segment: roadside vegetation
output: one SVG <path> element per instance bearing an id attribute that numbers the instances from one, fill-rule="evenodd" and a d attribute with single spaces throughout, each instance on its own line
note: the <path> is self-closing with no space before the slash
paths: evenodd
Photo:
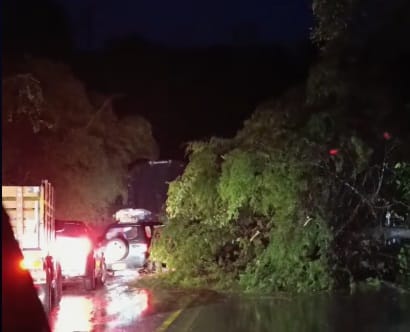
<path id="1" fill-rule="evenodd" d="M 259 110 L 232 139 L 195 142 L 189 147 L 190 161 L 182 177 L 170 185 L 167 206 L 168 222 L 152 252 L 155 259 L 166 262 L 169 269 L 176 269 L 170 276 L 183 285 L 216 285 L 222 288 L 236 286 L 251 290 L 314 291 L 351 286 L 361 281 L 378 279 L 402 284 L 408 275 L 408 252 L 404 247 L 399 251 L 395 248 L 387 248 L 378 232 L 385 222 L 385 214 L 391 210 L 403 227 L 408 227 L 408 203 L 406 191 L 401 189 L 408 185 L 410 178 L 401 171 L 402 167 L 392 149 L 401 150 L 396 140 L 384 140 L 382 133 L 373 146 L 366 142 L 356 133 L 331 134 L 333 130 L 326 129 L 326 122 L 331 120 L 329 114 L 313 114 L 293 123 L 291 119 L 299 116 L 280 112 L 280 104 L 273 108 Z M 329 131 L 329 136 L 319 134 Z"/>
<path id="2" fill-rule="evenodd" d="M 144 118 L 137 116 L 118 117 L 113 110 L 112 102 L 121 95 L 114 94 L 106 96 L 87 90 L 85 86 L 73 73 L 67 65 L 54 61 L 36 58 L 30 58 L 20 61 L 6 62 L 2 85 L 2 136 L 3 140 L 2 159 L 2 183 L 25 185 L 39 184 L 42 179 L 47 179 L 54 185 L 56 192 L 56 212 L 59 219 L 78 219 L 101 225 L 111 216 L 115 209 L 116 199 L 122 207 L 122 198 L 126 199 L 127 187 L 128 165 L 138 159 L 158 159 L 158 147 L 151 130 L 151 126 Z"/>
<path id="3" fill-rule="evenodd" d="M 165 215 L 166 225 L 152 252 L 153 260 L 165 262 L 170 272 L 141 281 L 155 285 L 205 288 L 214 287 L 225 290 L 306 292 L 336 289 L 354 289 L 363 283 L 372 287 L 387 284 L 400 289 L 410 289 L 410 248 L 404 244 L 384 242 L 383 225 L 410 229 L 410 74 L 408 38 L 410 1 L 396 0 L 375 3 L 363 0 L 312 0 L 312 7 L 316 20 L 311 39 L 319 53 L 304 83 L 260 105 L 232 137 L 189 142 L 186 152 L 189 162 L 183 175 L 170 185 Z M 219 80 L 221 69 L 203 66 L 208 54 L 192 70 L 189 63 L 176 52 L 175 63 L 188 63 L 186 74 L 181 75 L 179 67 L 169 68 L 156 62 L 156 56 L 136 56 L 141 51 L 137 47 L 134 54 L 126 50 L 127 59 L 113 57 L 116 66 L 98 67 L 99 77 L 109 81 L 110 91 L 123 91 L 120 76 L 129 86 L 128 94 L 135 96 L 130 110 L 113 111 L 113 103 L 124 95 L 93 93 L 74 75 L 69 66 L 55 61 L 26 56 L 24 60 L 4 59 L 2 89 L 2 184 L 38 184 L 42 178 L 50 180 L 56 188 L 56 218 L 88 220 L 100 225 L 126 200 L 128 168 L 136 159 L 158 159 L 159 151 L 149 123 L 142 116 L 118 116 L 155 109 L 160 115 L 175 98 L 192 111 L 183 120 L 189 123 L 200 114 L 209 121 L 205 100 L 216 100 L 227 91 L 228 100 L 221 99 L 220 105 L 230 105 L 229 111 L 243 114 L 249 95 L 261 96 L 284 88 L 283 81 L 290 81 L 292 67 L 279 52 L 274 61 L 278 79 L 272 80 L 262 88 L 256 72 L 264 69 L 258 65 L 251 76 L 243 61 L 231 67 L 222 62 L 229 80 Z M 208 75 L 202 91 L 188 89 L 205 71 Z M 161 83 L 176 80 L 170 93 L 174 98 L 163 98 L 170 87 Z M 242 99 L 238 96 L 256 87 L 264 92 L 254 91 Z M 229 118 L 220 118 L 221 127 L 232 125 Z M 30 38 L 40 50 L 46 47 L 38 39 Z M 187 95 L 199 100 L 197 109 Z M 253 77 L 241 86 L 242 77 Z M 90 56 L 90 62 L 105 62 Z M 164 116 L 165 130 L 171 124 Z M 144 95 L 150 102 L 139 103 Z M 153 61 L 145 71 L 148 61 Z"/>
<path id="4" fill-rule="evenodd" d="M 402 60 L 403 48 L 402 41 L 388 39 L 409 24 L 405 18 L 410 9 L 407 3 L 393 1 L 386 9 L 389 13 L 385 22 L 370 32 L 358 23 L 366 13 L 370 24 L 378 10 L 364 1 L 315 0 L 312 5 L 317 20 L 312 39 L 321 51 L 320 59 L 312 68 L 305 86 L 293 89 L 283 96 L 260 106 L 233 138 L 212 138 L 206 141 L 191 142 L 186 150 L 190 161 L 183 175 L 170 185 L 166 210 L 167 223 L 152 253 L 155 260 L 163 261 L 172 272 L 166 274 L 167 281 L 177 285 L 210 286 L 222 289 L 237 288 L 244 290 L 307 292 L 336 289 L 353 289 L 362 284 L 374 286 L 386 283 L 402 289 L 409 289 L 409 247 L 404 245 L 386 245 L 381 232 L 387 222 L 406 229 L 410 227 L 410 174 L 409 135 L 410 113 L 407 85 L 408 76 L 402 74 L 409 66 Z"/>

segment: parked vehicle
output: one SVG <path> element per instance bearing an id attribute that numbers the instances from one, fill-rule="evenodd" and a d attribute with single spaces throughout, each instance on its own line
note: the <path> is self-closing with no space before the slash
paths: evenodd
<path id="1" fill-rule="evenodd" d="M 104 284 L 106 279 L 106 266 L 103 251 L 98 246 L 98 241 L 88 226 L 84 222 L 78 221 L 68 221 L 56 220 L 56 227 L 57 241 L 56 246 L 60 261 L 62 270 L 63 281 L 71 281 L 82 278 L 85 290 L 94 290 L 96 287 Z"/>
<path id="2" fill-rule="evenodd" d="M 145 210 L 139 209 L 124 209 L 122 214 L 117 212 L 115 216 L 121 216 L 116 223 L 111 224 L 106 230 L 101 240 L 104 246 L 104 252 L 108 271 L 117 271 L 127 269 L 137 269 L 143 267 L 147 264 L 149 257 L 150 247 L 154 226 L 161 224 L 154 219 L 152 215 Z"/>
<path id="3" fill-rule="evenodd" d="M 9 217 L 2 206 L 2 231 L 1 235 L 2 255 L 2 318 L 2 331 L 27 331 L 50 332 L 50 327 L 43 306 L 38 297 L 37 291 L 34 286 L 33 281 L 28 271 L 20 268 L 19 264 L 24 258 L 18 243 L 15 238 L 10 222 Z"/>
<path id="4" fill-rule="evenodd" d="M 186 165 L 185 162 L 178 160 L 158 160 L 154 161 L 150 160 L 137 160 L 131 167 L 129 173 L 127 186 L 128 188 L 126 206 L 134 208 L 141 208 L 149 210 L 152 214 L 157 215 L 163 212 L 164 207 L 167 197 L 169 183 L 175 180 L 178 176 L 182 175 Z"/>
<path id="5" fill-rule="evenodd" d="M 52 186 L 48 181 L 44 180 L 40 186 L 2 186 L 2 201 L 5 209 L 10 218 L 10 223 L 12 227 L 13 233 L 19 245 L 24 257 L 20 264 L 20 268 L 29 271 L 37 291 L 39 297 L 47 314 L 50 312 L 53 306 L 58 304 L 60 300 L 62 292 L 62 280 L 60 263 L 54 249 L 56 236 L 55 232 L 54 195 L 54 191 Z"/>

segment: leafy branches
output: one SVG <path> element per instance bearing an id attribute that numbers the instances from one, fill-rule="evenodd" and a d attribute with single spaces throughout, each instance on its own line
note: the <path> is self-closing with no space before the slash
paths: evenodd
<path id="1" fill-rule="evenodd" d="M 403 163 L 398 163 L 394 166 L 395 174 L 395 183 L 399 191 L 405 202 L 409 204 L 410 200 L 410 164 L 405 162 Z"/>
<path id="2" fill-rule="evenodd" d="M 335 287 L 345 287 L 369 277 L 388 278 L 398 267 L 398 262 L 387 258 L 383 244 L 375 235 L 387 211 L 393 208 L 401 196 L 395 191 L 393 166 L 397 160 L 391 152 L 396 145 L 388 140 L 379 145 L 366 141 L 354 130 L 347 130 L 339 121 L 339 115 L 324 112 L 311 114 L 302 118 L 295 112 L 278 109 L 274 108 L 256 111 L 236 136 L 228 140 L 211 139 L 207 142 L 194 142 L 189 147 L 189 163 L 184 174 L 170 186 L 167 203 L 168 223 L 164 230 L 165 237 L 157 245 L 153 252 L 177 271 L 176 279 L 186 280 L 200 271 L 202 280 L 227 286 L 238 283 L 243 289 L 300 291 L 329 289 Z M 197 250 L 201 252 L 194 262 L 190 252 Z"/>
<path id="3" fill-rule="evenodd" d="M 389 212 L 403 222 L 409 216 L 409 174 L 406 159 L 408 144 L 402 147 L 395 145 L 392 135 L 385 128 L 392 99 L 386 92 L 385 81 L 376 81 L 365 71 L 370 69 L 359 63 L 363 42 L 359 23 L 365 10 L 374 8 L 375 4 L 358 0 L 313 0 L 313 10 L 318 22 L 311 38 L 322 50 L 320 62 L 312 69 L 307 85 L 307 93 L 298 90 L 298 96 L 291 101 L 284 98 L 257 109 L 233 138 L 226 140 L 212 139 L 207 142 L 193 142 L 188 150 L 190 161 L 184 175 L 171 185 L 167 203 L 169 221 L 164 231 L 167 235 L 158 244 L 156 253 L 161 253 L 161 258 L 177 271 L 177 278 L 185 280 L 199 272 L 202 280 L 215 282 L 225 286 L 237 283 L 244 289 L 300 291 L 350 287 L 358 282 L 377 279 L 399 284 L 408 271 L 408 253 L 391 250 L 385 246 L 381 229 Z M 307 100 L 299 101 L 299 97 L 307 95 Z M 195 257 L 190 253 L 200 248 Z"/>
<path id="4" fill-rule="evenodd" d="M 352 9 L 354 8 L 354 4 L 358 2 L 357 0 L 314 0 L 312 4 L 312 10 L 317 20 L 316 22 L 316 26 L 311 36 L 312 40 L 321 46 L 323 50 L 327 50 L 329 46 L 334 44 L 342 39 L 347 31 L 351 17 Z"/>
<path id="5" fill-rule="evenodd" d="M 302 274 L 312 274 L 311 282 L 301 285 L 298 290 L 319 288 L 324 287 L 323 278 L 318 287 L 314 271 L 327 274 L 324 254 L 327 243 L 321 236 L 328 232 L 314 232 L 317 227 L 326 229 L 326 225 L 314 217 L 306 224 L 307 213 L 302 198 L 308 189 L 305 176 L 312 172 L 310 150 L 295 128 L 294 117 L 280 110 L 265 109 L 255 113 L 233 139 L 225 140 L 212 139 L 208 142 L 197 142 L 190 145 L 190 161 L 182 177 L 171 184 L 168 195 L 167 208 L 169 220 L 162 239 L 153 250 L 153 255 L 159 256 L 178 272 L 179 277 L 183 279 L 200 271 L 204 279 L 223 284 L 240 282 L 244 288 L 292 289 L 302 277 L 294 273 L 295 278 L 290 278 L 291 264 L 286 275 L 283 269 L 290 260 L 300 265 Z M 201 250 L 200 260 L 194 261 L 186 252 Z M 289 279 L 287 284 L 280 283 L 279 278 Z M 306 237 L 315 237 L 312 245 Z M 174 243 L 171 250 L 170 243 Z"/>

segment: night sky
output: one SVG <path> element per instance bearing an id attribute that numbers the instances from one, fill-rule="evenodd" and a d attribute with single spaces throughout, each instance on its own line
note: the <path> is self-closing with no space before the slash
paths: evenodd
<path id="1" fill-rule="evenodd" d="M 313 24 L 310 0 L 147 0 L 6 0 L 4 5 L 2 25 L 5 30 L 3 47 L 14 58 L 29 54 L 63 62 L 69 65 L 89 89 L 107 95 L 120 91 L 127 96 L 114 105 L 119 114 L 141 114 L 152 124 L 155 137 L 161 146 L 161 154 L 167 157 L 183 153 L 182 144 L 194 139 L 205 139 L 211 136 L 232 136 L 260 102 L 278 95 L 291 85 L 304 79 L 312 53 L 308 45 L 310 29 Z"/>
<path id="2" fill-rule="evenodd" d="M 57 0 L 67 11 L 77 46 L 81 48 L 89 48 L 89 35 L 91 31 L 91 47 L 101 47 L 108 40 L 133 34 L 140 35 L 147 40 L 177 47 L 206 46 L 217 44 L 230 44 L 236 41 L 234 36 L 238 34 L 257 43 L 284 42 L 291 43 L 302 40 L 307 39 L 312 22 L 309 0 L 199 0 L 195 1 L 189 0 L 81 0 Z"/>

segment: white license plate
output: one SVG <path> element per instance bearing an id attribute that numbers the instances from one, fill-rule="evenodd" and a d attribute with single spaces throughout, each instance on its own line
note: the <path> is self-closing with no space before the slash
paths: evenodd
<path id="1" fill-rule="evenodd" d="M 115 270 L 122 270 L 126 269 L 126 264 L 124 263 L 114 263 L 116 264 L 112 264 L 112 269 Z"/>

